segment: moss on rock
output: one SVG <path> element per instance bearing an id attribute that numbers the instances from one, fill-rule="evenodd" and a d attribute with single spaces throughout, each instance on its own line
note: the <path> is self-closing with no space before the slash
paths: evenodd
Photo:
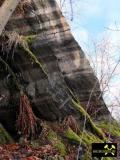
<path id="1" fill-rule="evenodd" d="M 91 149 L 92 143 L 104 143 L 104 141 L 97 136 L 90 132 L 86 131 L 82 133 L 82 132 L 78 135 L 70 128 L 68 128 L 65 133 L 65 137 L 72 141 L 74 141 L 78 143 L 78 145 L 81 141 L 81 145 L 85 147 L 85 154 L 83 156 L 83 160 L 86 160 L 91 159 Z M 108 157 L 104 158 L 104 160 L 114 160 L 111 158 L 106 158 Z M 95 158 L 94 160 L 96 160 Z"/>
<path id="2" fill-rule="evenodd" d="M 80 137 L 69 127 L 65 132 L 65 137 L 69 139 L 70 141 L 74 141 L 78 143 L 80 142 Z"/>
<path id="3" fill-rule="evenodd" d="M 105 135 L 104 134 L 100 128 L 98 128 L 92 120 L 89 114 L 85 111 L 83 107 L 74 100 L 72 98 L 72 101 L 76 109 L 79 110 L 80 114 L 84 117 L 86 117 L 86 124 L 89 125 L 90 129 L 91 127 L 91 131 L 99 137 L 101 138 L 99 139 L 104 139 L 102 140 L 106 141 Z"/>
<path id="4" fill-rule="evenodd" d="M 51 142 L 55 148 L 57 148 L 60 153 L 61 156 L 65 156 L 66 154 L 66 148 L 63 142 L 62 143 L 62 139 L 52 130 L 49 130 L 48 134 L 48 138 Z"/>
<path id="5" fill-rule="evenodd" d="M 100 138 L 89 132 L 87 132 L 85 131 L 82 135 L 82 133 L 78 136 L 82 137 L 83 142 L 89 145 L 91 145 L 93 143 L 104 143 L 104 141 L 100 139 Z"/>
<path id="6" fill-rule="evenodd" d="M 97 122 L 97 126 L 103 129 L 108 132 L 113 136 L 115 136 L 120 138 L 120 126 L 116 121 L 112 120 L 111 122 L 103 121 L 102 121 L 98 123 Z"/>
<path id="7" fill-rule="evenodd" d="M 23 38 L 26 42 L 27 41 L 28 44 L 30 44 L 36 39 L 37 35 L 30 35 L 28 36 L 23 36 Z"/>
<path id="8" fill-rule="evenodd" d="M 24 38 L 23 41 L 21 44 L 21 46 L 26 53 L 27 54 L 28 54 L 33 61 L 34 63 L 38 64 L 38 65 L 41 69 L 45 75 L 47 77 L 48 77 L 47 73 L 43 66 L 43 65 L 38 59 L 36 56 L 31 50 L 27 41 L 26 39 L 26 42 Z"/>

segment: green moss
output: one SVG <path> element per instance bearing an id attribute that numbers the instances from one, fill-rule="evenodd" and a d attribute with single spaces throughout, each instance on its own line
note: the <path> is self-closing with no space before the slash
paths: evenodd
<path id="1" fill-rule="evenodd" d="M 34 41 L 37 36 L 35 35 L 28 35 L 30 36 L 25 36 L 22 38 L 26 41 L 27 41 L 28 44 L 31 44 L 33 41 L 33 39 Z"/>
<path id="2" fill-rule="evenodd" d="M 92 148 L 92 143 L 104 143 L 104 141 L 100 139 L 100 138 L 89 132 L 84 132 L 83 135 L 82 134 L 82 132 L 79 136 L 81 137 L 82 136 L 82 140 L 85 145 L 86 143 L 86 148 L 87 146 L 86 150 L 86 154 L 84 156 L 83 160 L 86 160 L 91 159 L 91 148 L 92 150 L 91 146 Z M 103 158 L 103 160 L 113 160 L 113 158 L 110 158 L 107 157 Z M 94 158 L 94 160 L 97 160 L 97 158 Z"/>
<path id="3" fill-rule="evenodd" d="M 82 138 L 82 143 L 85 144 L 86 148 L 86 154 L 84 156 L 83 160 L 86 160 L 91 159 L 91 148 L 92 150 L 91 146 L 92 148 L 92 143 L 104 143 L 104 141 L 100 139 L 100 138 L 89 132 L 86 132 L 86 131 L 82 134 L 81 132 L 79 136 Z"/>
<path id="4" fill-rule="evenodd" d="M 81 140 L 81 144 L 81 145 L 85 147 L 86 149 L 85 153 L 86 152 L 83 158 L 83 160 L 86 160 L 91 159 L 91 151 L 92 143 L 104 143 L 104 141 L 99 138 L 100 137 L 94 135 L 94 134 L 87 131 L 86 130 L 83 134 L 81 131 L 80 135 L 78 135 L 70 128 L 68 128 L 65 133 L 65 138 L 66 136 L 69 140 L 77 142 L 79 144 Z M 104 158 L 104 160 L 112 160 L 112 158 Z M 82 138 L 82 142 L 81 139 L 81 137 Z"/>
<path id="5" fill-rule="evenodd" d="M 50 140 L 54 147 L 58 149 L 61 155 L 61 156 L 65 156 L 66 154 L 66 148 L 60 137 L 52 130 L 51 129 L 48 133 L 48 139 Z"/>
<path id="6" fill-rule="evenodd" d="M 69 140 L 74 141 L 79 143 L 80 141 L 80 137 L 69 127 L 65 132 L 65 138 L 66 136 Z"/>
<path id="7" fill-rule="evenodd" d="M 120 137 L 120 126 L 116 121 L 112 121 L 110 124 L 110 122 L 102 121 L 98 123 L 97 126 L 103 129 L 104 129 L 112 135 L 118 137 Z"/>
<path id="8" fill-rule="evenodd" d="M 65 133 L 65 138 L 66 136 L 69 140 L 74 141 L 80 143 L 81 140 L 81 143 L 81 144 L 86 147 L 87 147 L 88 150 L 87 151 L 88 153 L 84 156 L 87 157 L 86 160 L 88 157 L 89 156 L 90 158 L 91 154 L 90 152 L 91 150 L 91 144 L 94 143 L 99 143 L 97 142 L 102 143 L 103 143 L 105 142 L 100 139 L 100 138 L 89 132 L 84 132 L 83 135 L 81 131 L 80 135 L 78 135 L 70 128 L 68 128 Z M 81 139 L 81 137 L 82 138 L 82 142 Z"/>
<path id="9" fill-rule="evenodd" d="M 13 139 L 11 137 L 0 123 L 0 144 L 11 143 L 13 143 Z"/>
<path id="10" fill-rule="evenodd" d="M 85 131 L 82 135 L 82 133 L 78 136 L 82 137 L 82 139 L 84 142 L 85 143 L 89 145 L 91 145 L 93 143 L 104 143 L 104 141 L 100 139 L 100 138 L 89 132 L 87 132 Z"/>
<path id="11" fill-rule="evenodd" d="M 42 64 L 35 55 L 30 49 L 28 44 L 27 41 L 23 40 L 23 43 L 21 45 L 22 47 L 29 56 L 30 56 L 34 63 L 38 64 L 41 69 L 46 76 L 46 78 L 47 76 L 48 78 L 47 73 L 44 68 Z"/>
<path id="12" fill-rule="evenodd" d="M 104 141 L 100 139 L 100 138 L 89 132 L 84 132 L 83 136 L 81 133 L 80 136 L 82 136 L 82 139 L 85 144 L 88 144 L 86 145 L 87 147 L 86 154 L 84 155 L 84 159 L 82 160 L 86 160 L 90 159 L 91 155 L 91 151 L 92 147 L 91 149 L 92 143 L 104 143 Z M 113 158 L 106 157 L 104 158 L 102 159 L 104 160 L 113 160 Z M 97 160 L 99 158 L 94 158 L 94 160 Z"/>
<path id="13" fill-rule="evenodd" d="M 89 126 L 90 127 L 92 132 L 98 136 L 105 141 L 106 141 L 106 139 L 104 135 L 104 134 L 100 128 L 98 128 L 92 120 L 90 116 L 79 103 L 75 102 L 72 98 L 72 103 L 73 103 L 77 110 L 79 110 L 80 114 L 84 117 L 86 117 L 86 122 L 87 126 Z"/>

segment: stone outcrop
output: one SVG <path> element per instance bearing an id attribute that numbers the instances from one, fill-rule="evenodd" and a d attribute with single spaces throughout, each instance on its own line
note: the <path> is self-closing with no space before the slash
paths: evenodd
<path id="1" fill-rule="evenodd" d="M 23 36 L 29 36 L 30 42 L 30 49 L 35 55 L 42 65 L 41 69 L 38 64 L 32 62 L 30 57 L 23 48 L 18 47 L 13 51 L 6 48 L 3 53 L 1 42 L 1 56 L 9 65 L 14 72 L 19 81 L 21 85 L 25 90 L 31 101 L 35 114 L 40 118 L 53 121 L 64 118 L 67 115 L 76 115 L 76 117 L 80 118 L 79 114 L 73 106 L 71 101 L 71 97 L 76 97 L 85 108 L 87 108 L 88 113 L 94 117 L 99 116 L 106 116 L 110 114 L 103 100 L 102 96 L 98 97 L 101 93 L 99 84 L 98 80 L 94 74 L 92 69 L 81 48 L 75 40 L 71 33 L 70 28 L 60 10 L 55 0 L 35 0 L 30 5 L 29 3 L 22 6 L 23 12 L 20 7 L 15 11 L 13 15 L 9 21 L 5 29 L 8 33 L 15 32 Z M 19 105 L 19 93 L 11 80 L 11 76 L 9 72 L 5 68 L 1 62 L 0 67 L 0 95 L 4 95 L 3 99 L 0 102 L 0 121 L 7 125 L 7 129 L 12 131 L 13 128 L 11 127 L 10 123 L 15 121 Z M 11 121 L 5 120 L 5 117 L 10 117 Z M 85 107 L 88 105 L 89 100 L 89 107 Z"/>

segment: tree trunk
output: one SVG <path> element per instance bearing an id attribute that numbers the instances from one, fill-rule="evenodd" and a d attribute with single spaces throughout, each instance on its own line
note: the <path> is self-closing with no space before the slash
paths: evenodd
<path id="1" fill-rule="evenodd" d="M 0 9 L 0 16 L 1 14 L 0 21 L 0 34 L 1 36 L 2 32 L 4 29 L 9 19 L 17 6 L 20 1 L 21 0 L 5 0 L 5 1 L 2 5 Z"/>

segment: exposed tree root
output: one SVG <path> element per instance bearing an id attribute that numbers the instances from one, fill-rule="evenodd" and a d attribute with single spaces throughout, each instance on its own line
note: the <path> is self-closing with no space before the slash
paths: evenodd
<path id="1" fill-rule="evenodd" d="M 29 101 L 27 96 L 25 94 L 21 94 L 20 99 L 20 109 L 17 122 L 17 126 L 18 130 L 22 133 L 22 135 L 26 137 L 35 136 L 37 129 L 37 119 L 32 110 L 32 108 Z"/>

